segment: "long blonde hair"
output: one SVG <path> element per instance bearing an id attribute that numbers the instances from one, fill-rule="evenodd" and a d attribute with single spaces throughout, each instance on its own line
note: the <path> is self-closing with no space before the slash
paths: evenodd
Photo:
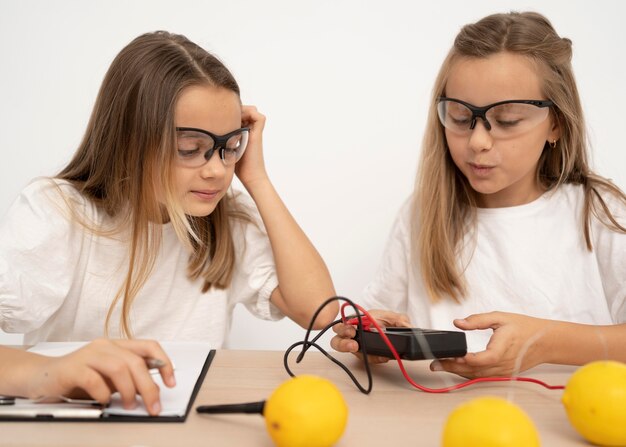
<path id="1" fill-rule="evenodd" d="M 129 315 L 132 303 L 150 275 L 161 243 L 161 228 L 155 224 L 169 219 L 179 238 L 190 251 L 188 274 L 191 279 L 204 278 L 202 291 L 206 292 L 212 286 L 225 289 L 231 281 L 235 257 L 230 225 L 230 217 L 246 218 L 245 212 L 235 208 L 231 197 L 225 195 L 211 215 L 204 217 L 187 217 L 176 197 L 173 164 L 176 144 L 174 114 L 176 103 L 183 89 L 192 85 L 208 85 L 223 88 L 241 94 L 238 85 L 231 73 L 217 58 L 181 35 L 159 31 L 141 35 L 128 44 L 115 58 L 105 76 L 83 139 L 72 159 L 56 177 L 69 181 L 80 193 L 113 219 L 114 228 L 100 228 L 71 212 L 87 229 L 97 234 L 109 235 L 129 232 L 128 270 L 124 281 L 110 306 L 105 323 L 106 334 L 115 307 L 122 300 L 120 326 L 123 336 L 132 337 Z"/>
<path id="2" fill-rule="evenodd" d="M 434 85 L 412 204 L 412 255 L 417 273 L 422 275 L 427 292 L 434 302 L 447 295 L 458 302 L 466 293 L 466 285 L 463 276 L 463 267 L 458 261 L 464 235 L 476 227 L 476 198 L 473 190 L 450 156 L 443 127 L 437 116 L 437 98 L 445 95 L 446 84 L 452 66 L 460 58 L 484 58 L 504 51 L 525 56 L 535 63 L 543 80 L 543 94 L 555 104 L 551 112 L 560 127 L 561 135 L 556 148 L 551 148 L 547 142 L 539 161 L 536 174 L 538 183 L 547 191 L 567 182 L 583 185 L 585 199 L 581 222 L 587 248 L 592 251 L 590 228 L 592 214 L 614 231 L 626 232 L 625 228 L 616 221 L 598 191 L 608 191 L 625 203 L 626 197 L 620 189 L 608 180 L 594 174 L 589 167 L 587 151 L 588 146 L 582 109 L 571 64 L 572 51 L 570 39 L 560 37 L 545 17 L 534 12 L 512 13 L 491 15 L 461 29 L 439 72 Z"/>

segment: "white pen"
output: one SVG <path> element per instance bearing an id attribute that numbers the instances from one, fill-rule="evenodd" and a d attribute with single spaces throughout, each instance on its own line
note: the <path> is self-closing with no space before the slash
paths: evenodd
<path id="1" fill-rule="evenodd" d="M 158 374 L 160 373 L 159 368 L 160 368 L 166 365 L 166 362 L 160 359 L 150 358 L 146 358 L 145 360 L 148 368 L 150 370 L 150 374 Z M 176 366 L 172 365 L 172 370 L 175 371 L 175 367 Z"/>
<path id="2" fill-rule="evenodd" d="M 148 368 L 149 369 L 157 369 L 165 366 L 166 362 L 160 359 L 152 358 L 146 358 L 145 361 Z"/>

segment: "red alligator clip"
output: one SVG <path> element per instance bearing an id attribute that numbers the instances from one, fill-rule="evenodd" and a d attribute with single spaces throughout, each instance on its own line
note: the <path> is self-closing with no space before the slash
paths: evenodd
<path id="1" fill-rule="evenodd" d="M 370 319 L 366 316 L 361 316 L 361 321 L 363 326 L 363 330 L 369 330 L 370 328 L 373 324 Z M 358 325 L 359 321 L 357 317 L 352 317 L 354 318 L 347 319 L 344 324 L 348 324 L 356 326 Z"/>

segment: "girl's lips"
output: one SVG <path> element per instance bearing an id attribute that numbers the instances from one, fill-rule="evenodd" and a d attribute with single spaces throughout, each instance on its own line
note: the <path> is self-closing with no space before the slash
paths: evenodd
<path id="1" fill-rule="evenodd" d="M 203 200 L 212 200 L 217 197 L 220 192 L 220 190 L 192 190 L 191 192 L 197 197 Z"/>
<path id="2" fill-rule="evenodd" d="M 496 166 L 483 165 L 472 163 L 468 163 L 471 168 L 473 173 L 478 176 L 483 177 L 488 175 L 492 172 L 490 171 Z"/>

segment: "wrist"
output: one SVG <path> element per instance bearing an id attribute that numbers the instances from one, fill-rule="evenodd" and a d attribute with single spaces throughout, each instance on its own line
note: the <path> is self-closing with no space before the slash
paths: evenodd
<path id="1" fill-rule="evenodd" d="M 587 343 L 589 336 L 586 332 L 590 326 L 561 321 L 546 320 L 548 324 L 542 337 L 544 345 L 543 353 L 545 358 L 543 360 L 544 363 L 560 364 L 569 364 L 573 365 L 578 364 L 586 357 Z"/>
<path id="2" fill-rule="evenodd" d="M 23 385 L 22 391 L 25 396 L 31 399 L 38 398 L 47 394 L 45 390 L 49 387 L 51 382 L 57 378 L 51 370 L 53 358 L 37 354 L 32 354 L 21 373 L 20 381 Z"/>
<path id="3" fill-rule="evenodd" d="M 546 363 L 554 363 L 557 358 L 553 355 L 557 349 L 559 334 L 558 321 L 542 320 L 543 324 L 539 327 L 539 331 L 537 345 L 539 354 L 537 364 Z"/>
<path id="4" fill-rule="evenodd" d="M 32 398 L 37 397 L 37 393 L 41 380 L 45 375 L 45 369 L 44 365 L 48 358 L 43 356 L 16 349 L 11 356 L 11 367 L 6 368 L 2 373 L 3 388 L 10 390 L 9 394 L 27 398 Z"/>
<path id="5" fill-rule="evenodd" d="M 256 193 L 257 194 L 261 193 L 269 188 L 273 188 L 272 184 L 267 174 L 263 173 L 248 179 L 240 179 L 243 185 L 251 196 L 254 198 Z"/>

